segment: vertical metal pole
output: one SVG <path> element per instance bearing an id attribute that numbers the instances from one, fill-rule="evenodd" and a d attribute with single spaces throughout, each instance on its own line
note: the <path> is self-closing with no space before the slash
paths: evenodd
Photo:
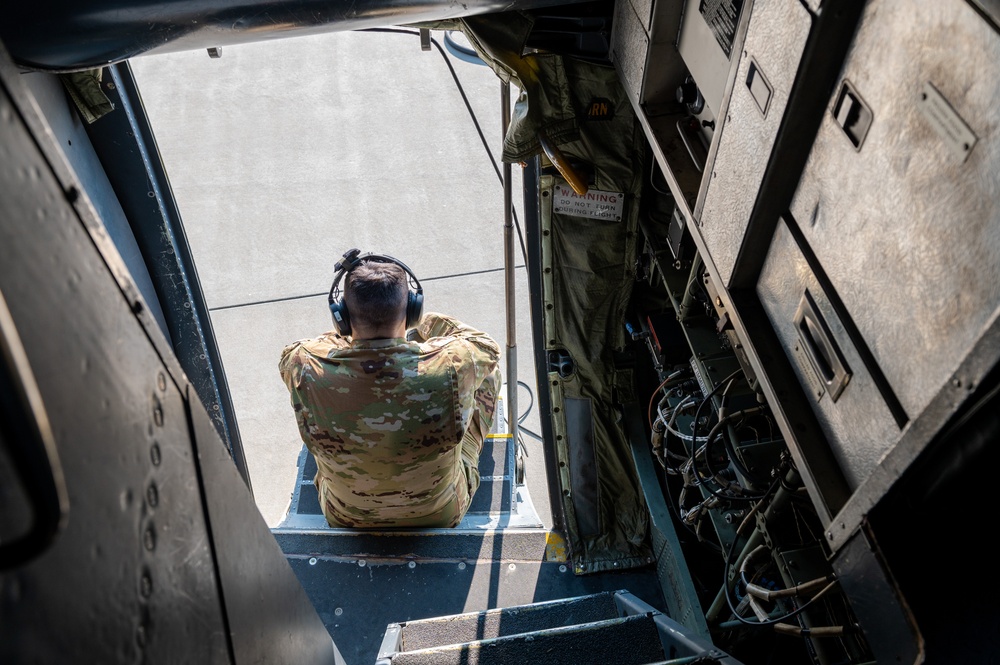
<path id="1" fill-rule="evenodd" d="M 516 315 L 515 290 L 515 250 L 512 208 L 512 165 L 505 162 L 503 166 L 504 236 L 504 263 L 506 316 L 507 394 L 509 429 L 512 445 L 516 446 L 518 442 L 518 420 L 517 397 L 518 388 L 517 375 Z M 511 113 L 510 104 L 510 81 L 501 81 L 501 114 L 503 139 L 508 129 Z"/>

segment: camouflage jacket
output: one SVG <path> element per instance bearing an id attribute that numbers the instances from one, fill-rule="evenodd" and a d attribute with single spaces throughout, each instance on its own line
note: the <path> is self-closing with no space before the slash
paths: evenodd
<path id="1" fill-rule="evenodd" d="M 415 331 L 419 341 L 396 339 L 353 341 L 331 331 L 317 338 L 295 342 L 284 348 L 278 367 L 290 394 L 302 440 L 317 460 L 316 482 L 325 516 L 333 526 L 455 526 L 471 502 L 462 468 L 461 442 L 473 412 L 475 391 L 497 368 L 500 348 L 490 336 L 442 314 L 426 313 Z"/>

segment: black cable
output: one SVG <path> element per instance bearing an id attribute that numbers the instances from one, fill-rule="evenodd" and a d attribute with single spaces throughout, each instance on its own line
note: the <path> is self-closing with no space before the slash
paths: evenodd
<path id="1" fill-rule="evenodd" d="M 677 436 L 670 428 L 667 428 L 662 416 L 659 416 L 659 422 L 663 424 L 664 428 L 663 435 L 663 462 L 666 470 L 676 475 L 683 475 L 680 467 L 668 465 L 667 458 L 688 460 L 688 452 L 682 438 Z M 672 437 L 680 440 L 684 451 L 684 455 L 670 450 L 670 443 Z M 669 396 L 665 394 L 657 406 L 658 410 Z M 682 400 L 673 408 L 676 409 L 684 401 Z"/>
<path id="2" fill-rule="evenodd" d="M 760 477 L 750 471 L 742 461 L 739 456 L 734 443 L 729 436 L 725 436 L 723 439 L 729 457 L 732 463 L 743 476 L 748 479 L 752 485 L 758 485 L 762 484 Z M 759 443 L 759 435 L 758 440 Z"/>
<path id="3" fill-rule="evenodd" d="M 502 185 L 504 184 L 503 174 L 500 169 L 474 111 L 454 68 L 445 51 L 432 36 L 429 41 L 435 46 L 447 65 L 458 90 L 463 100 L 496 173 Z M 528 260 L 521 228 L 517 217 L 516 210 L 512 205 L 512 217 L 518 236 L 522 252 L 522 257 L 526 264 Z M 390 28 L 371 28 L 358 31 L 363 32 L 377 32 L 405 34 L 419 36 L 420 32 Z"/>
<path id="4" fill-rule="evenodd" d="M 239 308 L 264 304 L 269 304 L 307 298 L 324 296 L 328 295 L 328 291 L 312 293 L 301 295 L 280 297 L 255 301 L 225 305 L 209 308 L 210 312 Z M 500 272 L 507 270 L 503 267 L 498 267 L 472 271 L 427 277 L 421 278 L 421 283 L 426 283 L 441 280 Z M 515 269 L 526 268 L 524 264 L 514 266 Z"/>
<path id="5" fill-rule="evenodd" d="M 680 509 L 682 506 L 674 504 L 669 495 L 670 485 L 670 475 L 664 470 L 664 488 L 668 496 L 665 502 L 675 520 L 694 536 L 696 543 L 708 546 L 719 554 L 723 553 L 722 548 L 719 544 L 708 540 L 702 539 L 695 528 L 684 520 L 680 514 Z"/>
<path id="6" fill-rule="evenodd" d="M 701 410 L 708 401 L 728 382 L 736 378 L 742 371 L 742 369 L 737 369 L 715 386 L 701 402 L 696 410 L 694 420 L 692 424 L 692 449 L 691 453 L 693 462 L 694 453 L 697 449 L 697 433 Z"/>
<path id="7" fill-rule="evenodd" d="M 719 472 L 715 467 L 712 461 L 712 445 L 723 425 L 728 421 L 725 419 L 720 419 L 710 431 L 704 446 L 704 463 L 708 470 L 708 474 L 713 480 L 719 476 Z M 706 488 L 716 496 L 720 496 L 719 495 L 706 486 Z M 695 471 L 697 474 L 697 467 L 695 466 Z"/>
<path id="8" fill-rule="evenodd" d="M 780 617 L 763 621 L 750 621 L 739 615 L 733 603 L 730 593 L 728 571 L 731 564 L 732 556 L 736 548 L 736 544 L 739 540 L 740 531 L 738 527 L 725 559 L 723 572 L 724 578 L 722 591 L 732 615 L 742 624 L 755 627 L 764 627 L 783 622 L 800 614 L 822 596 L 815 596 L 796 609 Z M 773 492 L 782 481 L 783 476 L 780 472 L 764 494 L 766 496 Z"/>
<path id="9" fill-rule="evenodd" d="M 718 473 L 714 468 L 711 462 L 711 450 L 714 439 L 718 438 L 723 425 L 727 423 L 727 418 L 719 421 L 709 434 L 708 439 L 705 445 L 705 463 L 708 468 L 709 473 L 713 479 L 717 477 Z M 717 498 L 725 500 L 744 501 L 756 501 L 765 498 L 767 494 L 752 494 L 732 495 L 723 493 L 726 488 L 715 490 L 706 484 L 701 485 L 707 491 Z M 694 472 L 698 473 L 696 467 Z"/>
<path id="10" fill-rule="evenodd" d="M 534 405 L 534 398 L 533 393 L 530 388 L 525 382 L 518 380 L 517 385 L 522 386 L 527 390 L 529 395 L 531 398 L 531 402 L 527 408 L 524 412 L 518 419 L 518 423 L 522 423 L 526 419 Z"/>
<path id="11" fill-rule="evenodd" d="M 714 441 L 720 436 L 723 426 L 728 425 L 734 416 L 760 411 L 762 407 L 754 407 L 731 415 L 724 412 L 730 388 L 734 385 L 735 378 L 728 380 L 722 394 L 719 412 L 720 416 L 716 424 L 710 431 L 707 437 L 704 448 L 704 461 L 709 473 L 709 477 L 714 480 L 719 477 L 719 473 L 714 467 L 712 460 L 712 450 Z M 752 476 L 739 459 L 734 446 L 728 436 L 724 436 L 725 445 L 730 461 L 744 477 L 751 478 Z M 731 496 L 722 494 L 706 486 L 707 491 L 717 498 L 732 498 L 738 500 L 757 500 L 765 495 L 747 495 Z M 692 466 L 697 476 L 697 463 L 696 456 L 692 456 Z M 721 484 L 716 480 L 716 484 Z"/>
<path id="12" fill-rule="evenodd" d="M 523 386 L 528 392 L 528 393 L 531 398 L 531 402 L 523 414 L 518 417 L 519 432 L 524 432 L 536 440 L 544 442 L 544 440 L 542 436 L 520 425 L 529 415 L 534 405 L 534 397 L 533 392 L 530 387 L 525 382 L 518 380 L 516 385 Z"/>
<path id="13" fill-rule="evenodd" d="M 715 426 L 710 430 L 705 442 L 705 461 L 709 471 L 709 478 L 713 478 L 716 474 L 710 463 L 708 455 L 708 448 L 711 443 L 713 434 L 717 432 L 723 421 L 723 415 L 729 391 L 735 380 L 731 374 L 725 381 L 725 386 L 722 393 L 719 410 L 719 418 Z M 694 432 L 692 441 L 693 451 L 690 458 L 691 466 L 696 478 L 698 478 L 700 485 L 701 477 L 698 472 L 697 459 L 697 441 L 696 434 L 699 415 L 701 407 L 708 398 L 698 405 L 700 406 L 696 412 L 694 423 L 692 427 Z M 719 388 L 718 384 L 713 392 Z"/>

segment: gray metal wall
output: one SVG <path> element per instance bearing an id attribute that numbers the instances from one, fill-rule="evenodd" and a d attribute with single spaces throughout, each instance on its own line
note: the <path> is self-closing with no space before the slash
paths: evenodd
<path id="1" fill-rule="evenodd" d="M 52 480 L 64 493 L 63 526 L 49 547 L 29 561 L 13 562 L 0 572 L 0 662 L 160 662 L 165 663 L 336 662 L 331 639 L 254 505 L 252 497 L 109 235 L 79 176 L 53 139 L 54 134 L 17 72 L 0 53 L 0 291 L 12 317 L 4 333 L 20 340 L 26 362 L 6 378 L 24 385 L 36 383 L 39 407 L 44 411 L 54 447 Z M 22 526 L 39 517 L 27 492 L 3 504 L 3 544 L 13 541 Z M 43 465 L 18 469 L 6 464 L 5 476 L 19 475 L 29 487 L 45 478 Z M 6 459 L 14 459 L 35 441 L 5 437 Z"/>

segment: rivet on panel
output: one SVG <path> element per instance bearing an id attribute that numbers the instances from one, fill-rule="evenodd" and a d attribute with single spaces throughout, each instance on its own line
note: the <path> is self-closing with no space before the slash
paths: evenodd
<path id="1" fill-rule="evenodd" d="M 123 512 L 127 511 L 131 507 L 133 500 L 133 494 L 131 488 L 127 488 L 120 494 L 120 507 Z"/>

